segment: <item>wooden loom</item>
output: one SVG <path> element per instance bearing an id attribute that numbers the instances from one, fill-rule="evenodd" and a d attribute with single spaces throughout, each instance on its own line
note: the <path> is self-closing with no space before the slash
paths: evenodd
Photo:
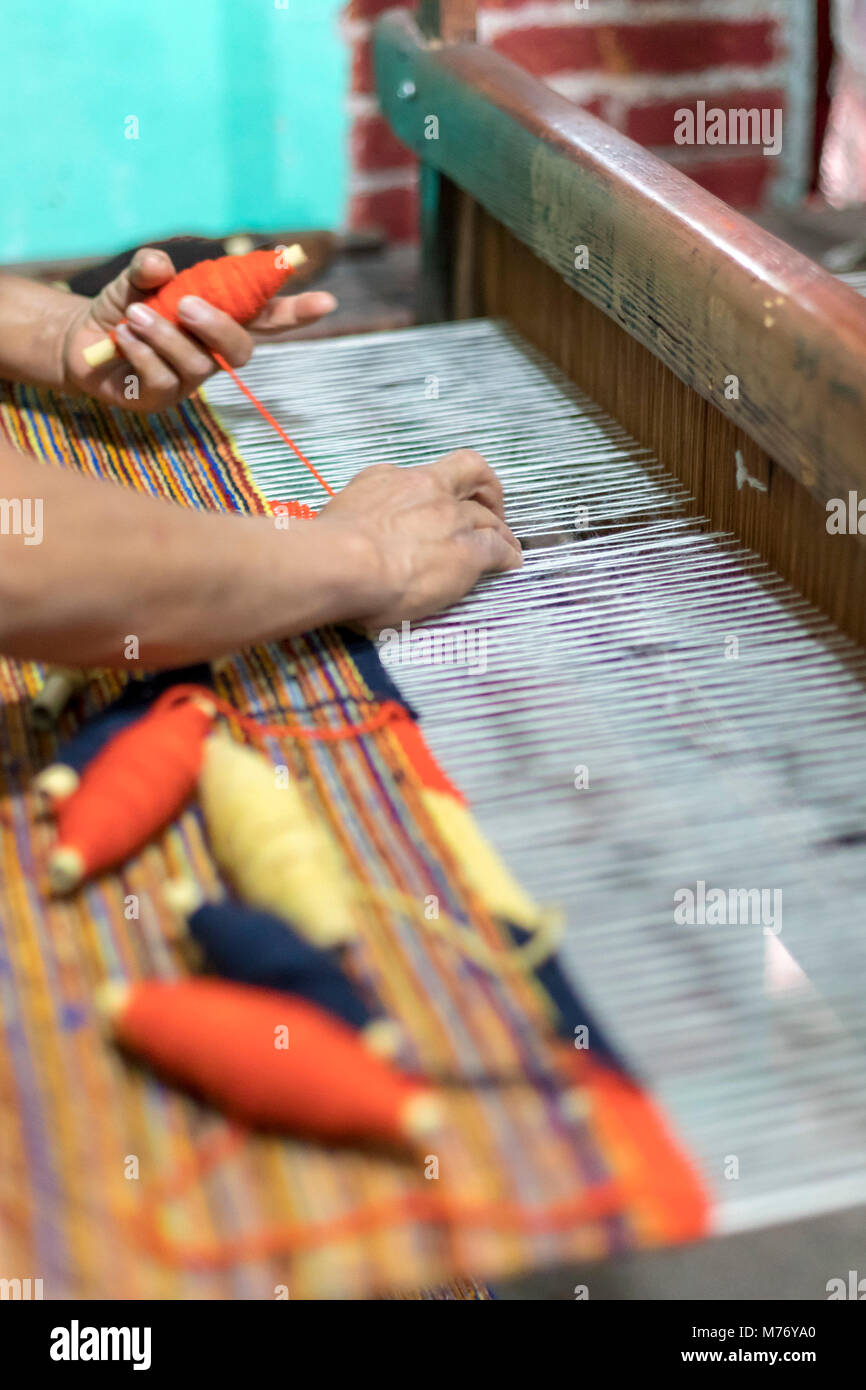
<path id="1" fill-rule="evenodd" d="M 839 695 L 850 672 L 856 687 L 837 749 L 862 758 L 865 554 L 861 535 L 829 533 L 826 508 L 834 500 L 866 497 L 866 304 L 854 291 L 717 200 L 678 172 L 473 40 L 475 4 L 435 2 L 420 5 L 420 27 L 406 11 L 390 12 L 376 26 L 376 71 L 380 102 L 395 132 L 422 160 L 423 316 L 428 322 L 500 318 L 601 407 L 681 485 L 676 500 L 702 531 L 738 539 L 731 553 L 803 628 L 787 631 L 783 615 L 763 614 L 754 629 L 771 648 L 777 633 L 786 677 L 770 694 L 783 720 L 784 685 L 803 679 L 803 709 L 789 718 L 807 749 L 814 718 L 815 777 L 844 810 L 812 832 L 812 846 L 833 847 L 830 859 L 814 858 L 814 877 L 837 874 L 844 861 L 848 887 L 801 897 L 812 931 L 795 921 L 781 967 L 752 946 L 679 952 L 659 942 L 659 973 L 679 980 L 658 1006 L 683 1012 L 673 1038 L 638 994 L 653 973 L 657 902 L 647 881 L 643 941 L 624 924 L 624 906 L 599 947 L 593 938 L 593 887 L 610 898 L 617 877 L 557 873 L 569 812 L 547 784 L 551 815 L 524 857 L 501 772 L 517 739 L 531 740 L 532 728 L 500 694 L 520 651 L 531 663 L 538 647 L 516 630 L 508 658 L 485 685 L 432 680 L 428 669 L 399 672 L 400 683 L 428 714 L 428 736 L 520 873 L 532 879 L 532 856 L 550 842 L 549 879 L 559 894 L 583 893 L 590 924 L 574 941 L 575 969 L 585 968 L 599 1006 L 641 1015 L 616 1035 L 633 1057 L 642 1032 L 658 1047 L 716 1046 L 720 1061 L 699 1079 L 749 1098 L 700 1118 L 659 1065 L 655 1075 L 718 1193 L 721 1152 L 753 1145 L 769 1172 L 738 1201 L 721 1198 L 718 1228 L 730 1231 L 839 1208 L 866 1198 L 862 1182 L 851 1178 L 866 1156 L 866 1089 L 862 1080 L 864 952 L 855 934 L 840 938 L 857 919 L 866 805 L 829 752 Z M 550 505 L 542 466 L 527 477 L 501 469 L 520 535 L 544 548 L 539 585 L 562 573 L 563 510 Z M 515 366 L 495 334 L 456 328 L 420 345 L 431 371 L 471 370 L 473 356 L 487 354 L 487 384 Z M 768 1065 L 751 1067 L 735 1047 L 728 1053 L 706 1010 L 686 1022 L 688 991 L 750 996 L 737 1020 Z M 599 473 L 595 489 L 587 473 L 561 499 L 590 505 L 597 539 L 643 518 L 642 498 L 631 483 L 617 508 Z M 744 703 L 720 700 L 720 726 L 741 719 L 744 748 L 758 748 L 753 782 L 768 781 L 788 753 Z M 840 1161 L 823 1165 L 815 1149 L 798 1165 L 787 1161 L 787 1147 L 828 1122 L 813 1102 L 822 1085 L 845 1110 L 845 1124 L 824 1134 Z M 691 576 L 694 611 L 713 604 L 722 625 L 750 621 L 738 606 L 736 577 L 715 585 L 713 568 Z M 492 595 L 459 608 L 448 627 L 509 619 L 509 603 Z M 511 727 L 490 753 L 467 711 L 473 696 Z M 847 647 L 751 560 L 754 553 L 854 641 Z M 777 1011 L 787 990 L 790 1004 L 810 1015 L 813 1034 L 802 1038 Z M 641 554 L 618 569 L 625 603 L 641 592 Z M 712 702 L 717 687 L 702 652 L 687 683 Z M 798 1119 L 778 1098 L 797 1084 L 799 1067 L 804 1094 Z M 670 682 L 647 680 L 638 722 Z M 823 689 L 811 679 L 830 652 L 838 666 Z M 632 983 L 620 988 L 601 962 L 608 951 Z M 468 443 L 480 447 L 469 408 L 458 419 Z M 535 689 L 562 669 L 539 658 Z M 806 631 L 817 643 L 799 667 L 799 638 Z M 508 410 L 506 387 L 491 391 L 491 410 Z M 332 388 L 351 378 L 348 360 L 335 364 Z M 647 555 L 647 583 L 672 584 L 672 571 L 657 576 Z M 532 778 L 517 771 L 530 814 Z M 554 625 L 562 618 L 553 604 L 536 619 Z M 553 486 L 568 477 L 554 449 Z M 755 834 L 763 834 L 773 817 L 755 814 Z M 769 1131 L 775 1122 L 780 1135 L 772 1163 Z M 743 843 L 733 838 L 732 876 Z M 602 623 L 604 653 L 616 647 Z M 647 674 L 638 665 L 630 676 L 635 687 Z M 778 1049 L 792 1048 L 787 1074 Z M 683 854 L 670 882 L 681 883 Z M 543 446 L 545 427 L 530 411 Z M 381 382 L 394 385 L 383 363 Z"/>
<path id="2" fill-rule="evenodd" d="M 410 16 L 398 10 L 378 22 L 375 57 L 381 102 L 398 135 L 422 157 L 425 316 L 450 320 L 403 332 L 264 350 L 247 368 L 247 381 L 292 423 L 336 488 L 369 462 L 418 463 L 465 444 L 478 448 L 501 474 L 508 518 L 527 550 L 524 570 L 483 584 L 450 613 L 422 626 L 428 649 L 393 670 L 446 774 L 460 786 L 483 827 L 536 900 L 560 904 L 567 918 L 562 958 L 621 1055 L 664 1106 L 711 1192 L 715 1231 L 741 1233 L 866 1202 L 866 941 L 857 926 L 866 885 L 866 799 L 861 780 L 866 712 L 861 537 L 827 533 L 825 503 L 861 486 L 866 307 L 855 293 L 654 158 L 495 55 L 467 42 L 426 41 Z M 207 390 L 263 491 L 317 505 L 316 492 L 240 411 L 219 378 Z M 466 39 L 470 6 L 441 7 L 443 38 Z M 737 919 L 740 894 L 761 898 L 761 917 Z M 706 892 L 722 892 L 730 918 L 706 914 Z M 682 893 L 693 894 L 696 919 L 675 917 Z M 578 247 L 588 248 L 587 269 L 574 269 Z M 732 373 L 739 379 L 739 398 L 724 394 Z"/>
<path id="3" fill-rule="evenodd" d="M 862 437 L 866 402 L 866 307 L 858 296 L 811 261 L 739 215 L 666 163 L 554 92 L 505 58 L 473 43 L 474 3 L 421 5 L 427 40 L 407 12 L 392 11 L 378 23 L 375 66 L 380 100 L 394 131 L 422 160 L 425 317 L 503 316 L 675 473 L 714 526 L 733 532 L 861 644 L 866 640 L 866 614 L 861 600 L 866 561 L 862 538 L 827 535 L 825 503 L 866 487 Z M 736 451 L 749 474 L 769 490 L 737 486 Z M 438 139 L 425 137 L 425 116 L 438 119 Z M 589 255 L 586 269 L 575 269 L 576 250 L 583 245 Z M 739 379 L 739 399 L 725 396 L 731 375 Z"/>
<path id="4" fill-rule="evenodd" d="M 866 1084 L 862 1078 L 864 950 L 852 925 L 866 874 L 861 858 L 866 806 L 859 784 L 866 662 L 725 532 L 739 536 L 859 642 L 860 538 L 827 535 L 823 502 L 856 487 L 860 300 L 662 164 L 491 54 L 467 42 L 474 5 L 421 6 L 428 30 L 436 8 L 441 35 L 426 42 L 407 15 L 388 16 L 379 27 L 377 60 L 382 101 L 398 132 L 423 158 L 426 317 L 451 321 L 403 333 L 263 349 L 244 374 L 338 486 L 372 461 L 418 462 L 464 443 L 483 449 L 504 478 L 509 518 L 529 548 L 525 572 L 491 582 L 427 630 L 453 640 L 480 631 L 490 647 L 450 666 L 408 665 L 394 671 L 401 690 L 422 710 L 426 736 L 521 880 L 568 912 L 567 961 L 628 1060 L 664 1102 L 716 1200 L 716 1228 L 735 1231 L 865 1200 Z M 785 891 L 785 952 L 760 933 L 696 937 L 673 929 L 671 892 L 704 876 L 708 882 Z M 263 493 L 321 505 L 319 492 L 219 377 L 206 388 Z M 743 640 L 742 666 L 724 666 L 719 646 L 729 632 Z M 780 793 L 804 805 L 804 824 L 766 804 Z M 577 792 L 576 765 L 589 767 L 592 796 Z M 742 1163 L 742 1182 L 726 1184 L 722 1161 Z M 722 387 L 732 372 L 740 378 L 740 399 L 727 401 Z M 427 115 L 439 116 L 438 140 L 424 138 Z M 574 269 L 575 247 L 587 246 L 587 269 Z"/>

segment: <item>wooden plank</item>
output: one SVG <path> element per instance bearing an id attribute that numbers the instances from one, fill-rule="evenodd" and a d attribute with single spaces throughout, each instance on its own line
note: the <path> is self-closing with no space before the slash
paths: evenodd
<path id="1" fill-rule="evenodd" d="M 421 258 L 421 273 L 419 278 L 418 317 L 421 322 L 435 322 L 466 315 L 466 299 L 456 287 L 451 264 L 464 261 L 472 252 L 459 233 L 465 198 L 452 182 L 425 161 L 421 167 L 419 186 Z M 476 0 L 421 0 L 418 11 L 419 28 L 426 38 L 440 42 L 470 41 L 475 38 Z M 401 100 L 410 100 L 404 87 Z"/>
<path id="2" fill-rule="evenodd" d="M 470 44 L 428 46 L 408 12 L 395 10 L 377 23 L 375 42 L 377 80 L 383 108 L 398 136 L 426 162 L 458 183 L 570 284 L 670 367 L 679 378 L 711 402 L 822 502 L 856 491 L 866 494 L 866 305 L 854 292 L 703 190 L 678 171 L 576 107 L 497 54 Z M 413 83 L 411 100 L 396 96 L 404 83 Z M 438 118 L 437 138 L 429 138 L 431 114 Z M 579 248 L 587 248 L 584 269 Z"/>
<path id="3" fill-rule="evenodd" d="M 476 34 L 477 0 L 420 0 L 418 11 L 418 20 L 421 31 L 428 37 L 435 37 L 447 42 L 474 41 Z"/>

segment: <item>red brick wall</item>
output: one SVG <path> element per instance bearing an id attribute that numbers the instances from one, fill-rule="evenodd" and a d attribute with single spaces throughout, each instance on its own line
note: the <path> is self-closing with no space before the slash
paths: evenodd
<path id="1" fill-rule="evenodd" d="M 572 100 L 675 163 L 696 180 L 735 206 L 749 208 L 769 201 L 794 200 L 808 189 L 812 166 L 814 0 L 590 0 L 583 10 L 571 0 L 484 0 L 479 6 L 479 40 L 510 58 Z M 376 106 L 369 45 L 371 20 L 395 0 L 353 0 L 346 6 L 345 35 L 352 48 L 350 227 L 382 225 L 394 241 L 417 235 L 415 161 L 390 132 Z M 700 99 L 710 107 L 757 107 L 783 111 L 783 147 L 779 157 L 766 157 L 760 148 L 745 146 L 680 146 L 674 142 L 675 111 L 695 107 Z"/>

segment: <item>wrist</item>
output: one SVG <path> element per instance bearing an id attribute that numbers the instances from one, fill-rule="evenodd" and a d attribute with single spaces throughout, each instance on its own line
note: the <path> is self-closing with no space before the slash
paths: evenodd
<path id="1" fill-rule="evenodd" d="M 372 540 L 355 526 L 322 518 L 290 521 L 286 529 L 274 517 L 245 518 L 232 558 L 236 589 L 251 602 L 260 615 L 256 623 L 258 640 L 288 636 L 328 624 L 357 621 L 376 608 L 379 567 L 377 549 Z"/>
<path id="2" fill-rule="evenodd" d="M 321 516 L 312 521 L 298 523 L 309 530 L 306 534 L 317 555 L 323 558 L 327 569 L 327 586 L 332 596 L 333 615 L 327 621 L 358 622 L 380 606 L 384 569 L 383 558 L 373 536 L 361 526 L 330 520 Z"/>
<path id="3" fill-rule="evenodd" d="M 77 295 L 15 276 L 0 275 L 0 322 L 4 331 L 0 335 L 0 375 L 15 381 L 23 381 L 57 390 L 68 389 L 67 346 L 75 324 L 82 321 L 92 302 Z"/>
<path id="4" fill-rule="evenodd" d="M 55 330 L 55 348 L 59 389 L 74 392 L 81 392 L 85 390 L 82 373 L 76 371 L 73 360 L 73 349 L 75 337 L 90 313 L 93 301 L 83 296 L 69 294 L 62 297 L 70 302 L 58 305 Z"/>

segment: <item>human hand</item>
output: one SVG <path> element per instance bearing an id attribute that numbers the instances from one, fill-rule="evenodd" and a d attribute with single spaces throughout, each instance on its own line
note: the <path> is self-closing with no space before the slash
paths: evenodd
<path id="1" fill-rule="evenodd" d="M 429 465 L 406 468 L 380 464 L 360 472 L 320 513 L 313 524 L 317 531 L 331 528 L 331 544 L 339 547 L 341 534 L 365 538 L 367 559 L 358 587 L 358 611 L 351 616 L 373 629 L 427 616 L 452 604 L 470 590 L 482 574 L 518 568 L 523 562 L 519 543 L 505 522 L 501 486 L 491 467 L 473 450 L 458 450 Z"/>
<path id="2" fill-rule="evenodd" d="M 145 296 L 170 280 L 176 272 L 167 253 L 145 247 L 136 252 L 130 265 L 94 299 L 76 300 L 63 342 L 64 385 L 68 390 L 79 391 L 113 406 L 144 412 L 167 410 L 197 389 L 217 368 L 211 352 L 216 351 L 234 368 L 242 367 L 252 354 L 255 342 L 315 321 L 336 308 L 336 300 L 328 293 L 316 291 L 272 299 L 254 320 L 244 326 L 196 296 L 184 296 L 177 310 L 184 327 L 177 327 L 141 302 Z M 83 351 L 106 337 L 107 332 L 115 332 L 123 356 L 96 367 L 88 366 Z"/>

